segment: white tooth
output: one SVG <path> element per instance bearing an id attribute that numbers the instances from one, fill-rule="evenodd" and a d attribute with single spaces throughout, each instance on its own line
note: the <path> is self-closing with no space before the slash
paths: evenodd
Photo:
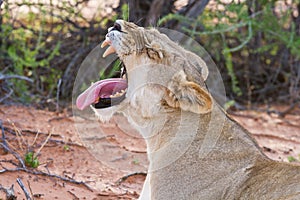
<path id="1" fill-rule="evenodd" d="M 111 45 L 111 42 L 109 37 L 107 35 L 105 39 L 102 43 L 101 46 L 101 48 L 103 48 L 108 45 Z"/>
<path id="2" fill-rule="evenodd" d="M 121 92 L 122 93 L 126 92 L 122 89 Z"/>
<path id="3" fill-rule="evenodd" d="M 109 46 L 103 54 L 103 58 L 104 58 L 109 55 L 116 52 L 116 50 L 111 46 Z"/>
<path id="4" fill-rule="evenodd" d="M 109 45 L 108 41 L 106 40 L 102 42 L 101 47 L 102 48 L 106 47 L 105 46 Z"/>

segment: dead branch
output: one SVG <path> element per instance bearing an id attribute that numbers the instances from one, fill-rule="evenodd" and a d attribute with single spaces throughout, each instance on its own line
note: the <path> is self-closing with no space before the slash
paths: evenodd
<path id="1" fill-rule="evenodd" d="M 29 193 L 23 183 L 21 179 L 19 178 L 17 178 L 17 182 L 23 191 L 25 195 L 26 199 L 27 200 L 32 200 L 32 199 Z"/>
<path id="2" fill-rule="evenodd" d="M 177 13 L 178 14 L 183 15 L 190 19 L 194 19 L 201 15 L 204 10 L 206 6 L 209 2 L 209 0 L 189 0 L 187 5 L 180 9 Z M 167 27 L 172 28 L 176 30 L 181 30 L 183 26 L 184 27 L 188 27 L 190 25 L 185 22 L 171 21 L 167 23 Z"/>
<path id="3" fill-rule="evenodd" d="M 35 82 L 31 79 L 24 76 L 16 75 L 5 75 L 0 73 L 0 80 L 11 79 L 19 79 L 27 81 L 31 83 Z"/>
<path id="4" fill-rule="evenodd" d="M 12 150 L 10 148 L 5 141 L 5 143 L 3 143 L 3 140 L 0 144 L 4 149 L 6 151 L 12 154 L 19 162 L 21 166 L 21 167 L 25 168 L 25 165 L 23 160 L 19 154 Z M 5 132 L 2 132 L 2 137 L 5 138 Z"/>
<path id="5" fill-rule="evenodd" d="M 19 165 L 12 160 L 6 160 L 8 159 L 4 160 L 0 160 L 0 166 L 2 167 L 2 164 L 1 163 L 9 163 L 15 166 L 17 166 Z"/>
<path id="6" fill-rule="evenodd" d="M 137 197 L 138 197 L 136 192 L 130 193 L 127 191 L 126 192 L 119 194 L 118 194 L 111 192 L 105 192 L 97 193 L 98 196 L 107 197 L 113 198 L 116 199 L 125 199 L 123 200 L 127 199 L 129 200 L 133 199 L 137 199 Z"/>
<path id="7" fill-rule="evenodd" d="M 108 135 L 99 137 L 96 136 L 88 137 L 83 138 L 84 141 L 96 141 L 97 139 L 97 141 L 110 138 L 115 138 L 115 135 L 111 134 L 112 135 Z"/>
<path id="8" fill-rule="evenodd" d="M 49 143 L 50 142 L 58 144 L 68 145 L 71 146 L 84 147 L 82 144 L 78 143 L 70 142 L 66 142 L 61 140 L 49 139 Z"/>
<path id="9" fill-rule="evenodd" d="M 300 105 L 300 100 L 298 101 L 297 101 L 292 104 L 285 110 L 281 112 L 279 112 L 279 116 L 284 118 L 285 116 L 291 112 L 299 105 Z"/>
<path id="10" fill-rule="evenodd" d="M 83 185 L 89 190 L 93 192 L 93 189 L 86 184 L 85 182 L 81 181 L 77 181 L 71 178 L 67 178 L 54 174 L 52 174 L 40 171 L 36 171 L 23 167 L 18 167 L 14 169 L 10 169 L 3 167 L 2 171 L 1 169 L 0 171 L 0 175 L 1 173 L 10 172 L 18 172 L 22 171 L 30 174 L 43 176 L 56 178 L 63 181 L 79 185 Z"/>
<path id="11" fill-rule="evenodd" d="M 2 144 L 5 146 L 7 146 L 6 137 L 5 138 L 5 133 L 3 125 L 2 120 L 0 120 L 0 125 L 2 133 Z M 5 150 L 5 153 L 7 153 L 7 150 L 3 149 Z"/>
<path id="12" fill-rule="evenodd" d="M 155 25 L 158 18 L 159 18 L 162 11 L 164 5 L 164 1 L 162 0 L 154 0 L 151 5 L 146 20 L 146 24 L 149 25 Z"/>
<path id="13" fill-rule="evenodd" d="M 62 80 L 63 79 L 59 79 L 57 85 L 56 101 L 56 111 L 59 112 L 59 99 L 60 91 Z"/>
<path id="14" fill-rule="evenodd" d="M 12 184 L 10 188 L 6 188 L 1 185 L 0 186 L 0 190 L 4 191 L 6 194 L 6 200 L 16 200 L 17 198 L 17 196 L 15 196 L 14 191 L 14 185 Z"/>
<path id="15" fill-rule="evenodd" d="M 49 137 L 48 142 L 50 142 L 58 144 L 63 144 L 71 146 L 74 146 L 83 147 L 83 145 L 79 143 L 71 142 L 66 142 L 62 140 L 59 140 L 50 138 Z M 26 133 L 33 134 L 37 135 L 34 137 L 36 138 L 40 135 L 46 136 L 44 135 L 47 135 L 48 137 L 49 133 L 42 132 L 38 131 L 35 131 L 27 129 L 22 129 L 21 132 Z M 11 134 L 15 136 L 16 134 L 16 132 L 10 128 L 6 127 L 4 127 L 4 130 Z M 61 139 L 61 135 L 59 134 L 53 134 L 52 132 L 51 136 L 60 137 Z M 114 137 L 110 135 L 107 136 L 102 138 L 103 139 L 107 137 Z M 96 138 L 92 138 L 90 139 L 94 139 Z M 33 144 L 36 142 L 31 143 Z M 34 141 L 36 140 L 35 138 Z"/>
<path id="16" fill-rule="evenodd" d="M 129 149 L 125 146 L 120 147 L 126 151 L 128 151 L 134 153 L 147 153 L 147 151 L 145 150 L 133 150 Z"/>
<path id="17" fill-rule="evenodd" d="M 8 87 L 9 91 L 7 94 L 6 93 L 4 97 L 0 98 L 0 103 L 4 101 L 6 99 L 10 97 L 13 93 L 14 92 L 13 89 L 9 88 Z"/>
<path id="18" fill-rule="evenodd" d="M 135 173 L 131 173 L 120 178 L 116 183 L 118 185 L 119 185 L 123 182 L 125 181 L 129 178 L 133 176 L 139 175 L 146 176 L 147 176 L 147 173 L 145 172 L 133 172 Z"/>
<path id="19" fill-rule="evenodd" d="M 48 133 L 37 131 L 26 129 L 22 129 L 21 132 L 26 133 L 34 134 L 43 135 L 47 135 L 48 137 L 49 133 Z M 4 130 L 15 136 L 16 136 L 16 132 L 10 128 L 8 127 L 4 127 Z M 59 134 L 53 134 L 52 132 L 51 136 L 60 137 L 62 136 Z"/>

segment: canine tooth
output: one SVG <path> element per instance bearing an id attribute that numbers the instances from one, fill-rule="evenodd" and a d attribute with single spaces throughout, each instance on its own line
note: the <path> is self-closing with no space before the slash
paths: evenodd
<path id="1" fill-rule="evenodd" d="M 104 58 L 109 55 L 116 52 L 116 50 L 111 46 L 109 46 L 103 54 L 103 58 Z"/>
<path id="2" fill-rule="evenodd" d="M 106 36 L 105 40 L 102 42 L 101 47 L 101 48 L 105 48 L 104 47 L 111 44 L 110 38 Z"/>
<path id="3" fill-rule="evenodd" d="M 102 42 L 101 47 L 102 48 L 106 47 L 105 46 L 109 45 L 108 41 L 106 40 Z"/>

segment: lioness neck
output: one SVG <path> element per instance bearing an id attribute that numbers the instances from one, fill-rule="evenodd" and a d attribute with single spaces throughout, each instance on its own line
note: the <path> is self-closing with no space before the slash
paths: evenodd
<path id="1" fill-rule="evenodd" d="M 225 194 L 227 190 L 234 190 L 247 180 L 247 176 L 259 160 L 268 160 L 260 151 L 252 139 L 242 128 L 226 117 L 222 110 L 218 106 L 214 106 L 213 112 L 201 115 L 188 112 L 183 112 L 171 113 L 166 117 L 165 124 L 162 129 L 154 134 L 150 138 L 146 138 L 150 163 L 149 173 L 150 177 L 151 193 L 152 199 L 217 199 Z M 220 129 L 213 124 L 209 123 L 212 118 L 221 122 L 223 122 Z M 224 184 L 229 186 L 224 189 Z"/>

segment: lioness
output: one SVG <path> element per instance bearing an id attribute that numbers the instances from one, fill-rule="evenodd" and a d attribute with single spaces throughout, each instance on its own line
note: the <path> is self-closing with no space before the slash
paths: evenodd
<path id="1" fill-rule="evenodd" d="M 102 47 L 109 46 L 104 53 L 103 57 L 115 52 L 125 65 L 126 69 L 126 78 L 102 80 L 94 84 L 79 96 L 77 100 L 77 108 L 82 109 L 91 106 L 102 121 L 108 121 L 114 113 L 119 112 L 124 114 L 128 120 L 141 134 L 145 138 L 147 145 L 147 153 L 150 164 L 148 174 L 140 198 L 144 200 L 152 199 L 165 200 L 177 199 L 198 200 L 236 200 L 240 199 L 251 200 L 275 200 L 300 199 L 300 166 L 278 162 L 268 159 L 261 151 L 248 132 L 230 118 L 226 114 L 212 97 L 205 84 L 209 72 L 205 63 L 201 58 L 179 46 L 165 35 L 154 29 L 147 29 L 125 21 L 117 20 L 113 27 L 109 28 L 106 40 L 102 43 Z"/>

